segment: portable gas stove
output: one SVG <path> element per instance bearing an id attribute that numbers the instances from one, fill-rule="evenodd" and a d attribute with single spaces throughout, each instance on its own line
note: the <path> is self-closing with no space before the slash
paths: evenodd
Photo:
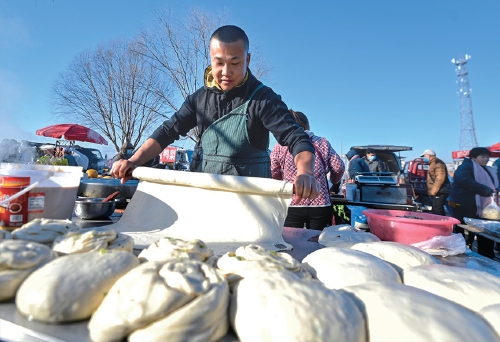
<path id="1" fill-rule="evenodd" d="M 365 202 L 385 203 L 392 204 L 407 204 L 407 192 L 405 187 L 399 187 L 397 176 L 390 172 L 365 172 L 356 176 L 356 181 L 359 192 L 359 200 Z"/>

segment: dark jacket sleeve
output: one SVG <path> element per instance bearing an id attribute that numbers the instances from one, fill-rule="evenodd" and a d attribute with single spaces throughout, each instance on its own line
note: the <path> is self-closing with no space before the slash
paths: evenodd
<path id="1" fill-rule="evenodd" d="M 257 111 L 257 114 L 264 127 L 273 134 L 279 144 L 283 146 L 287 146 L 291 154 L 295 157 L 299 152 L 306 151 L 313 153 L 315 153 L 315 149 L 308 136 L 302 128 L 298 126 L 288 109 L 285 103 L 281 100 L 279 96 L 272 91 L 272 89 L 267 89 L 264 94 L 265 96 L 259 102 L 259 107 Z"/>
<path id="2" fill-rule="evenodd" d="M 199 93 L 199 90 L 187 97 L 187 98 L 179 110 L 169 119 L 165 121 L 152 133 L 150 137 L 158 142 L 161 146 L 162 150 L 172 143 L 180 138 L 180 136 L 185 136 L 191 129 L 195 127 L 197 122 L 196 119 L 195 100 Z"/>
<path id="3" fill-rule="evenodd" d="M 457 169 L 455 172 L 450 197 L 452 201 L 464 206 L 473 208 L 475 205 L 475 195 L 477 194 L 484 197 L 490 196 L 494 190 L 485 185 L 477 182 L 474 178 L 473 166 L 470 159 L 466 159 Z"/>

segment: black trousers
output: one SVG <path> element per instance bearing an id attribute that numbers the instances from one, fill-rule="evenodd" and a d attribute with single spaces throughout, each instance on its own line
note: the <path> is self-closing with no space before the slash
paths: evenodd
<path id="1" fill-rule="evenodd" d="M 288 213 L 284 225 L 286 227 L 298 228 L 302 228 L 306 227 L 308 229 L 322 230 L 324 228 L 331 225 L 333 216 L 333 210 L 332 206 L 322 207 L 312 207 L 302 206 L 298 207 L 294 206 L 289 206 Z"/>
<path id="2" fill-rule="evenodd" d="M 433 214 L 445 216 L 445 210 L 444 208 L 448 195 L 437 195 L 435 196 L 430 196 L 432 203 L 432 212 Z"/>
<path id="3" fill-rule="evenodd" d="M 494 241 L 479 235 L 477 235 L 478 254 L 482 255 L 492 259 L 495 257 L 494 250 Z M 463 219 L 464 217 L 475 218 L 480 218 L 476 214 L 476 207 L 468 208 L 458 205 L 453 208 L 453 217 L 457 218 L 462 224 L 466 224 Z M 475 234 L 471 232 L 468 232 L 467 244 L 470 245 L 473 243 Z M 455 233 L 461 233 L 465 239 L 464 229 L 457 226 L 455 226 Z"/>

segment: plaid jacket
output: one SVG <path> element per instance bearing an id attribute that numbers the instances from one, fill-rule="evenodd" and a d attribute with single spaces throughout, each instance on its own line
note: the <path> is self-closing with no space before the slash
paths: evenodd
<path id="1" fill-rule="evenodd" d="M 290 206 L 327 206 L 331 205 L 327 175 L 329 173 L 332 184 L 336 184 L 340 181 L 345 170 L 344 162 L 332 147 L 326 138 L 315 136 L 312 132 L 306 131 L 309 135 L 311 141 L 315 148 L 316 152 L 314 175 L 316 179 L 320 184 L 320 195 L 315 199 L 304 199 L 297 201 L 294 195 Z M 297 169 L 295 165 L 293 155 L 289 152 L 287 147 L 276 144 L 270 155 L 271 163 L 271 174 L 273 179 L 285 180 L 293 183 L 297 173 Z"/>

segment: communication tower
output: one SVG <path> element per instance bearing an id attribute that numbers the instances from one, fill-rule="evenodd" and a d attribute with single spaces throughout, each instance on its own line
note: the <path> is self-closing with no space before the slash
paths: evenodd
<path id="1" fill-rule="evenodd" d="M 459 89 L 458 93 L 460 100 L 461 126 L 460 143 L 460 150 L 469 150 L 474 147 L 478 146 L 475 130 L 474 123 L 472 105 L 470 94 L 472 90 L 469 88 L 468 73 L 466 66 L 467 61 L 471 59 L 471 56 L 466 54 L 465 57 L 460 57 L 457 59 L 452 59 L 451 62 L 456 65 L 456 74 L 458 78 L 457 82 Z"/>

